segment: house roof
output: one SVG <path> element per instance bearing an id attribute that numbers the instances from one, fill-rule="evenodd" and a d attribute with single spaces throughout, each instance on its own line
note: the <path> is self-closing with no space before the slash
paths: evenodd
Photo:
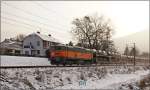
<path id="1" fill-rule="evenodd" d="M 20 42 L 9 40 L 5 41 L 4 41 L 0 43 L 0 48 L 4 48 L 13 49 L 19 50 L 22 49 L 22 43 Z"/>
<path id="2" fill-rule="evenodd" d="M 54 42 L 60 43 L 61 42 L 57 39 L 51 36 L 41 34 L 37 33 L 32 33 L 35 35 L 39 36 L 42 40 Z"/>

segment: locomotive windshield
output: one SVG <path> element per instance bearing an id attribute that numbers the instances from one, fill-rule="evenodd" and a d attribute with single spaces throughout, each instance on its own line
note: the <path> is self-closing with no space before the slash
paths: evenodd
<path id="1" fill-rule="evenodd" d="M 51 46 L 51 50 L 64 50 L 65 48 L 65 46 Z"/>
<path id="2" fill-rule="evenodd" d="M 51 50 L 65 50 L 76 51 L 84 53 L 93 53 L 91 50 L 79 47 L 75 47 L 69 46 L 57 45 L 59 46 L 51 46 Z"/>

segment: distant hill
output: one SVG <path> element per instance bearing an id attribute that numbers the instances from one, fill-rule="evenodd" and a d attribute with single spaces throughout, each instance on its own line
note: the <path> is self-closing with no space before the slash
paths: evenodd
<path id="1" fill-rule="evenodd" d="M 116 47 L 118 48 L 118 51 L 123 52 L 126 46 L 126 44 L 128 44 L 130 48 L 131 47 L 134 45 L 131 43 L 136 43 L 137 48 L 141 51 L 139 52 L 149 52 L 149 30 L 145 30 L 143 31 L 134 33 L 134 34 L 122 37 L 114 39 L 113 38 Z"/>

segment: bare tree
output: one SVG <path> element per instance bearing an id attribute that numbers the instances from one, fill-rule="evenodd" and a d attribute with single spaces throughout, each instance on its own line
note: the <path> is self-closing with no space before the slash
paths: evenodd
<path id="1" fill-rule="evenodd" d="M 94 16 L 85 16 L 82 18 L 78 18 L 74 19 L 72 23 L 75 26 L 72 29 L 72 33 L 75 37 L 80 45 L 83 47 L 92 49 L 101 50 L 108 52 L 111 52 L 112 48 L 114 48 L 114 45 L 112 40 L 110 40 L 110 39 L 112 35 L 114 30 L 113 29 L 109 19 L 105 19 L 104 16 L 97 17 L 99 16 L 96 15 Z"/>
<path id="2" fill-rule="evenodd" d="M 24 34 L 19 34 L 14 38 L 18 41 L 24 41 L 22 40 L 26 37 L 25 36 Z"/>
<path id="3" fill-rule="evenodd" d="M 144 57 L 149 57 L 150 55 L 150 53 L 148 52 L 142 52 L 141 56 Z"/>
<path id="4" fill-rule="evenodd" d="M 73 46 L 73 44 L 71 40 L 68 44 L 69 46 Z"/>
<path id="5" fill-rule="evenodd" d="M 137 47 L 131 49 L 129 54 L 131 55 L 129 56 L 134 56 L 134 53 L 136 57 L 137 56 L 139 55 L 139 51 Z"/>
<path id="6" fill-rule="evenodd" d="M 129 51 L 130 52 L 128 47 L 127 45 L 124 51 L 124 55 L 129 55 Z"/>

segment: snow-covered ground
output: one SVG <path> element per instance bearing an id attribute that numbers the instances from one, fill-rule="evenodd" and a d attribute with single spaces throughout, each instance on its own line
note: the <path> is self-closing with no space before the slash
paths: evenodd
<path id="1" fill-rule="evenodd" d="M 140 80 L 145 76 L 150 75 L 150 67 L 146 66 L 136 66 L 135 69 L 136 72 L 134 72 L 134 67 L 132 66 L 102 66 L 98 67 L 72 67 L 56 68 L 58 67 L 52 68 L 44 68 L 20 69 L 1 69 L 0 78 L 0 84 L 1 90 L 36 90 L 43 89 L 41 90 L 52 89 L 102 89 L 109 90 L 107 89 L 116 90 L 130 90 L 129 88 L 133 88 L 132 90 L 140 90 L 136 83 Z M 17 66 L 24 65 L 24 66 L 31 65 L 50 65 L 50 61 L 46 58 L 32 57 L 12 56 L 3 56 L 5 55 L 1 56 L 1 66 L 14 66 L 19 65 Z"/>
<path id="2" fill-rule="evenodd" d="M 30 57 L 16 56 L 7 56 L 3 55 L 2 57 L 2 55 L 0 56 L 1 60 L 0 58 L 1 66 L 18 66 L 16 65 L 21 66 L 36 65 L 50 65 L 50 60 L 49 62 L 48 58 L 44 58 L 34 57 Z"/>
<path id="3" fill-rule="evenodd" d="M 86 81 L 86 85 L 79 85 L 79 83 L 77 82 L 73 84 L 69 85 L 61 86 L 63 87 L 59 87 L 56 89 L 100 89 L 111 90 L 109 89 L 114 90 L 118 90 L 118 88 L 120 84 L 120 83 L 129 82 L 127 83 L 137 81 L 141 79 L 144 75 L 148 75 L 150 71 L 148 70 L 145 71 L 143 70 L 140 71 L 136 71 L 135 73 L 127 74 L 108 74 L 103 78 L 99 80 L 94 81 L 88 80 Z"/>
<path id="4" fill-rule="evenodd" d="M 109 90 L 107 89 L 122 90 L 131 90 L 129 89 L 119 89 L 121 84 L 126 82 L 127 83 L 135 82 L 143 78 L 143 75 L 148 75 L 150 68 L 148 67 L 136 67 L 136 72 L 132 72 L 134 71 L 134 68 L 133 67 L 121 66 L 113 66 L 109 67 L 105 66 L 106 67 L 103 66 L 99 67 L 72 67 L 56 68 L 58 67 L 52 68 L 40 68 L 34 69 L 36 68 L 28 69 L 1 69 L 0 80 L 0 82 L 1 90 L 38 90 L 61 89 L 102 89 Z M 140 90 L 138 89 L 130 89 L 133 90 Z"/>

